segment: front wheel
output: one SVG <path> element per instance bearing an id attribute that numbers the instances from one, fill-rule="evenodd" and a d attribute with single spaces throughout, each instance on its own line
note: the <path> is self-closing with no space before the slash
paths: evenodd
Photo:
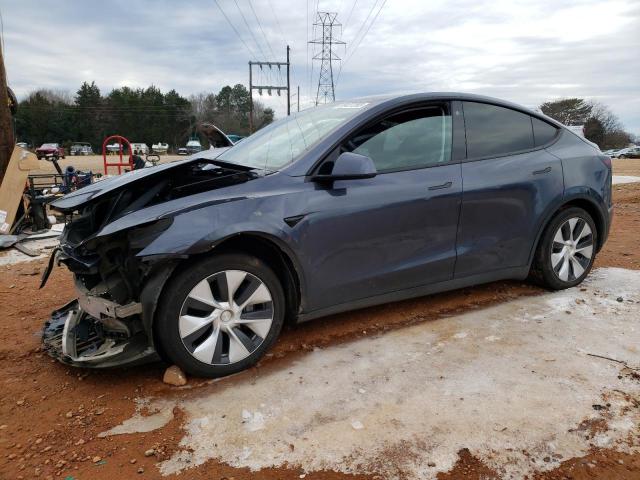
<path id="1" fill-rule="evenodd" d="M 220 254 L 191 265 L 180 272 L 170 281 L 162 295 L 154 326 L 154 333 L 163 353 L 174 363 L 191 375 L 205 377 L 217 377 L 239 372 L 255 364 L 276 340 L 284 323 L 285 303 L 283 289 L 275 273 L 261 260 L 243 254 Z"/>
<path id="2" fill-rule="evenodd" d="M 560 212 L 548 225 L 539 243 L 531 272 L 531 277 L 545 287 L 556 290 L 572 287 L 582 282 L 592 268 L 595 258 L 597 239 L 597 231 L 593 219 L 585 210 L 575 207 L 571 207 Z"/>

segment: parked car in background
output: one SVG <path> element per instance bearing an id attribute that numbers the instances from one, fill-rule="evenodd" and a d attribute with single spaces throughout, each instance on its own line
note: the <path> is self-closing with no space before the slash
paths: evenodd
<path id="1" fill-rule="evenodd" d="M 625 151 L 627 149 L 625 148 L 621 149 L 614 149 L 609 156 L 612 158 L 617 158 L 619 154 Z"/>
<path id="2" fill-rule="evenodd" d="M 18 142 L 17 141 L 16 146 L 26 149 L 30 148 L 29 147 L 28 143 L 24 142 Z"/>
<path id="3" fill-rule="evenodd" d="M 65 153 L 64 148 L 57 143 L 45 143 L 36 149 L 36 155 L 38 159 L 49 158 L 53 158 L 58 159 L 60 158 L 65 159 Z"/>
<path id="4" fill-rule="evenodd" d="M 147 144 L 143 143 L 131 143 L 131 147 L 133 155 L 145 155 L 149 153 L 149 148 Z"/>
<path id="5" fill-rule="evenodd" d="M 202 146 L 199 140 L 195 139 L 192 139 L 187 142 L 186 147 L 188 153 L 190 154 L 197 153 L 201 151 L 202 151 Z"/>
<path id="6" fill-rule="evenodd" d="M 584 125 L 572 125 L 570 126 L 566 126 L 568 129 L 577 135 L 578 135 L 584 138 Z"/>
<path id="7" fill-rule="evenodd" d="M 170 146 L 166 143 L 160 142 L 159 143 L 153 144 L 151 149 L 152 153 L 157 154 L 166 154 Z"/>
<path id="8" fill-rule="evenodd" d="M 185 147 L 179 147 L 176 153 L 179 155 L 189 155 L 189 150 Z"/>
<path id="9" fill-rule="evenodd" d="M 234 134 L 227 134 L 227 137 L 235 144 L 239 142 L 246 137 Z"/>
<path id="10" fill-rule="evenodd" d="M 575 286 L 585 279 L 608 236 L 612 207 L 612 162 L 596 146 L 545 115 L 502 100 L 468 94 L 428 93 L 337 102 L 295 113 L 270 124 L 231 148 L 208 149 L 187 159 L 101 181 L 54 201 L 51 206 L 68 216 L 57 259 L 75 274 L 78 300 L 55 311 L 43 334 L 45 349 L 65 363 L 96 367 L 140 362 L 155 352 L 192 375 L 209 377 L 232 374 L 255 364 L 274 343 L 285 321 L 304 321 L 340 312 L 503 279 L 530 279 L 554 291 Z"/>
<path id="11" fill-rule="evenodd" d="M 87 142 L 74 142 L 70 148 L 70 155 L 74 156 L 79 155 L 93 155 L 93 152 L 91 144 Z"/>
<path id="12" fill-rule="evenodd" d="M 109 154 L 114 154 L 119 153 L 121 148 L 122 148 L 124 154 L 126 150 L 126 145 L 122 145 L 117 142 L 115 142 L 106 146 L 106 149 Z"/>
<path id="13" fill-rule="evenodd" d="M 636 146 L 625 149 L 625 151 L 618 154 L 618 158 L 640 158 L 640 147 Z"/>

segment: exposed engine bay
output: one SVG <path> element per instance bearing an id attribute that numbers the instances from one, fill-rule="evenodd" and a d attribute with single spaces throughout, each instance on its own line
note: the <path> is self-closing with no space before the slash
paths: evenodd
<path id="1" fill-rule="evenodd" d="M 109 226 L 133 213 L 183 198 L 246 182 L 262 175 L 250 168 L 205 158 L 194 158 L 132 172 L 98 182 L 54 203 L 52 207 L 65 214 L 66 225 L 60 240 L 60 245 L 53 253 L 43 277 L 41 289 L 45 284 L 54 265 L 64 264 L 74 275 L 78 298 L 52 313 L 43 330 L 43 345 L 50 355 L 65 363 L 90 367 L 108 367 L 157 359 L 151 325 L 161 286 L 169 276 L 179 259 L 144 257 L 136 256 L 172 224 L 175 211 L 166 212 L 140 224 L 133 222 L 131 227 L 111 232 Z"/>

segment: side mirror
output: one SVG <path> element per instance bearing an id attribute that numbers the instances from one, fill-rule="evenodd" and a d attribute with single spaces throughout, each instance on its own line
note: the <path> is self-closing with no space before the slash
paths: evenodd
<path id="1" fill-rule="evenodd" d="M 314 181 L 326 181 L 331 182 L 339 180 L 349 180 L 373 178 L 377 175 L 377 171 L 372 159 L 366 156 L 350 152 L 344 152 L 336 159 L 331 173 L 323 175 L 315 175 L 313 178 Z"/>

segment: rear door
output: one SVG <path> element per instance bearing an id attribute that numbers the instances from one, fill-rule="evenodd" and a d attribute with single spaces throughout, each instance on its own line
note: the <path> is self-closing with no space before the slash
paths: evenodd
<path id="1" fill-rule="evenodd" d="M 337 181 L 329 186 L 317 185 L 308 198 L 309 213 L 298 227 L 304 240 L 300 246 L 305 270 L 311 272 L 307 284 L 308 311 L 422 285 L 452 279 L 455 260 L 455 243 L 462 187 L 460 164 L 451 157 L 452 129 L 449 107 L 448 103 L 396 113 L 361 129 L 345 142 L 339 151 L 351 151 L 372 157 L 379 174 L 371 179 Z"/>
<path id="2" fill-rule="evenodd" d="M 561 161 L 543 148 L 555 139 L 557 128 L 522 112 L 499 106 L 476 102 L 463 102 L 467 148 L 467 158 L 462 164 L 463 188 L 462 205 L 457 245 L 458 257 L 455 270 L 455 278 L 482 274 L 505 268 L 521 267 L 527 265 L 534 241 L 549 206 L 561 200 L 563 193 L 563 176 Z"/>

